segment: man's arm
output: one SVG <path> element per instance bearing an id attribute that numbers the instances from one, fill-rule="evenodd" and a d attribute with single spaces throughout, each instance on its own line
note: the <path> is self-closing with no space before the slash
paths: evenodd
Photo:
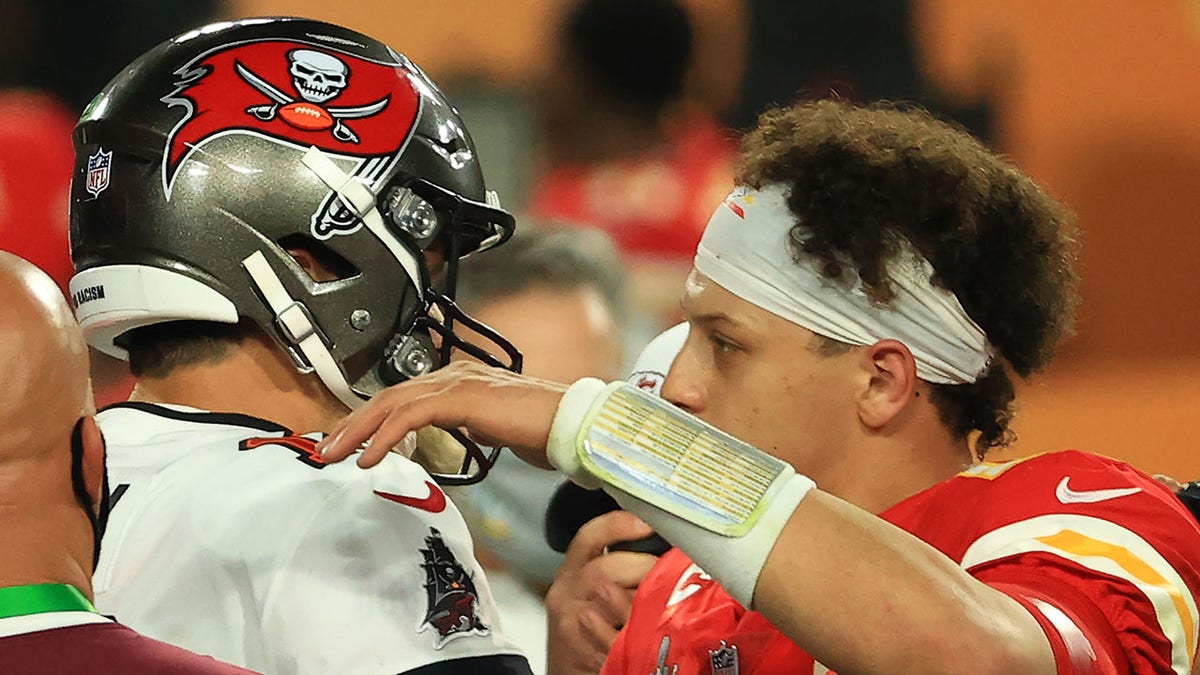
<path id="1" fill-rule="evenodd" d="M 802 645 L 819 661 L 840 672 L 889 672 L 1056 673 L 1055 663 L 1045 634 L 1032 616 L 1012 598 L 977 581 L 947 557 L 910 534 L 822 491 L 815 491 L 802 501 L 781 533 L 761 572 L 752 605 L 788 636 L 805 635 Z"/>
<path id="2" fill-rule="evenodd" d="M 695 560 L 727 588 L 744 585 L 746 564 L 762 571 L 750 583 L 754 607 L 821 662 L 840 673 L 942 672 L 1057 673 L 1049 639 L 1034 616 L 1017 601 L 973 578 L 945 556 L 913 536 L 820 490 L 809 490 L 795 503 L 761 520 L 776 524 L 768 536 L 725 536 L 696 525 L 608 485 L 611 494 Z M 385 391 L 344 423 L 324 449 L 332 460 L 341 457 L 370 437 L 373 444 L 359 461 L 368 464 L 410 429 L 428 424 L 463 426 L 500 444 L 509 443 L 528 462 L 546 466 L 545 450 L 563 398 L 560 387 L 472 365 L 454 366 Z M 590 419 L 585 414 L 575 425 L 584 427 Z M 579 427 L 565 433 L 575 441 Z M 574 475 L 597 483 L 595 476 Z"/>

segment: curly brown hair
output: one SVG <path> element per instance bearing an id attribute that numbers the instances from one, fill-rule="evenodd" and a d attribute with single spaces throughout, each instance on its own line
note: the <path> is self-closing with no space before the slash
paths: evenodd
<path id="1" fill-rule="evenodd" d="M 850 261 L 871 298 L 886 305 L 892 294 L 887 262 L 898 252 L 898 232 L 932 263 L 935 283 L 951 290 L 1000 354 L 986 375 L 971 385 L 933 385 L 933 400 L 944 423 L 960 438 L 979 430 L 978 453 L 1013 440 L 1008 426 L 1013 410 L 1014 391 L 1007 367 L 1024 379 L 1048 365 L 1058 340 L 1070 332 L 1077 303 L 1076 232 L 1072 214 L 1019 170 L 960 129 L 916 107 L 887 103 L 858 107 L 832 99 L 770 110 L 760 116 L 757 127 L 743 138 L 737 183 L 758 189 L 773 183 L 791 188 L 787 203 L 800 223 L 790 232 L 795 254 L 818 258 L 826 275 L 835 279 L 844 273 L 843 261 Z"/>

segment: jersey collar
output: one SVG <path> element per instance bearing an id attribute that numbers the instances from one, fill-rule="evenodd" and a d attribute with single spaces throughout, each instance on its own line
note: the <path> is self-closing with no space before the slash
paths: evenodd
<path id="1" fill-rule="evenodd" d="M 11 617 L 0 619 L 0 638 L 4 638 L 50 630 L 90 624 L 115 624 L 114 619 L 94 612 L 84 611 L 62 611 Z"/>
<path id="2" fill-rule="evenodd" d="M 244 427 L 260 431 L 275 433 L 292 434 L 291 430 L 284 426 L 271 421 L 245 414 L 228 412 L 213 412 L 175 404 L 162 404 L 137 401 L 126 401 L 108 405 L 101 409 L 100 414 L 117 410 L 135 410 L 165 419 L 194 423 Z"/>
<path id="3" fill-rule="evenodd" d="M 97 613 L 92 603 L 74 587 L 66 584 L 39 584 L 0 588 L 0 638 L 87 624 L 112 623 L 112 619 Z"/>
<path id="4" fill-rule="evenodd" d="M 54 612 L 96 612 L 94 605 L 74 586 L 67 584 L 47 583 L 0 588 L 0 619 L 35 614 Z"/>

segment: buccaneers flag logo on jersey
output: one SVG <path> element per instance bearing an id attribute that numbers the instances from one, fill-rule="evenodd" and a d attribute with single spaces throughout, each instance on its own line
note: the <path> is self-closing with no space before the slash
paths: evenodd
<path id="1" fill-rule="evenodd" d="M 419 112 L 420 97 L 407 71 L 411 67 L 401 56 L 394 64 L 371 61 L 326 47 L 289 40 L 271 40 L 227 46 L 202 56 L 178 69 L 176 89 L 161 100 L 168 105 L 186 108 L 186 114 L 169 135 L 163 170 L 164 189 L 169 198 L 175 178 L 183 163 L 207 141 L 226 134 L 241 133 L 260 136 L 302 150 L 314 147 L 336 156 L 359 160 L 354 175 L 371 186 L 391 168 L 412 132 Z M 357 230 L 359 223 L 329 198 L 314 217 L 313 233 L 321 239 Z"/>
<path id="2" fill-rule="evenodd" d="M 437 634 L 433 643 L 436 650 L 452 639 L 472 634 L 486 635 L 490 631 L 477 614 L 478 596 L 472 579 L 446 545 L 439 530 L 430 527 L 430 534 L 424 538 L 427 548 L 419 549 L 425 559 L 421 566 L 426 572 L 426 589 L 428 598 L 427 613 L 418 625 L 417 633 L 433 628 Z"/>

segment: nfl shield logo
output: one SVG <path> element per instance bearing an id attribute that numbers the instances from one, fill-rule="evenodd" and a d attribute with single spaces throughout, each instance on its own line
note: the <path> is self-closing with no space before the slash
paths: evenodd
<path id="1" fill-rule="evenodd" d="M 85 185 L 87 190 L 95 198 L 109 186 L 112 151 L 104 152 L 102 148 L 98 148 L 97 152 L 88 158 L 86 181 Z"/>
<path id="2" fill-rule="evenodd" d="M 740 667 L 739 661 L 738 650 L 735 645 L 729 645 L 723 640 L 719 649 L 709 650 L 710 663 L 712 675 L 738 675 Z"/>

